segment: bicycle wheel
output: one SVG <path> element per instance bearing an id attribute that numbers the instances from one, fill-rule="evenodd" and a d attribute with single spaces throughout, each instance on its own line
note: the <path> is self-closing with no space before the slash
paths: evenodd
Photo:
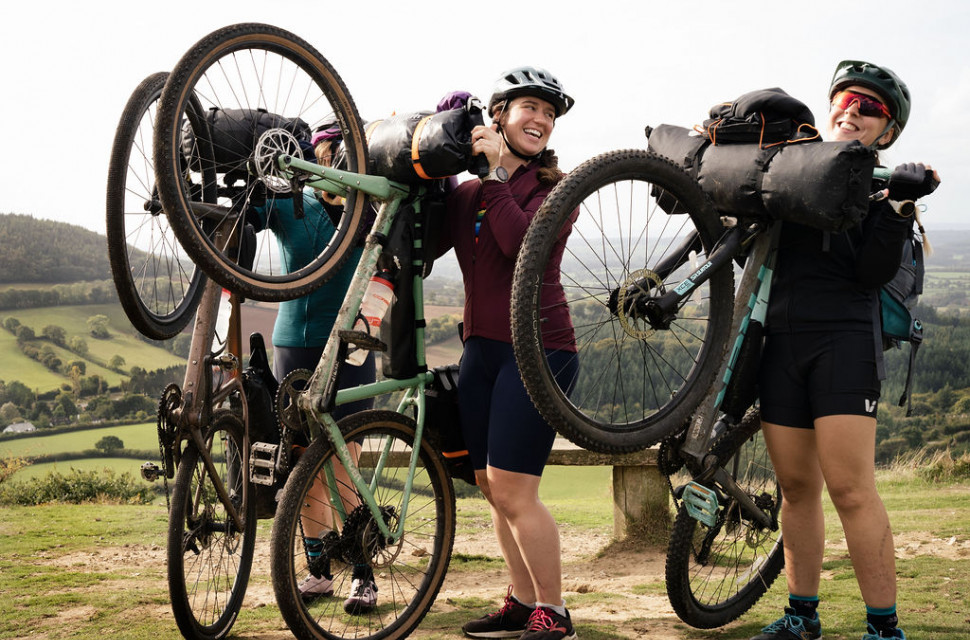
<path id="1" fill-rule="evenodd" d="M 352 172 L 366 172 L 366 145 L 359 115 L 347 88 L 333 67 L 309 44 L 289 32 L 268 25 L 240 24 L 219 29 L 196 43 L 175 66 L 161 95 L 154 141 L 155 165 L 160 197 L 173 229 L 187 252 L 206 273 L 224 287 L 255 300 L 278 301 L 302 296 L 322 284 L 349 256 L 362 222 L 366 197 L 348 189 L 342 211 L 332 211 L 333 217 L 302 216 L 289 201 L 281 210 L 294 211 L 299 229 L 287 237 L 273 235 L 282 233 L 271 217 L 280 214 L 274 204 L 302 194 L 301 182 L 288 180 L 273 163 L 278 152 L 312 159 L 308 133 L 320 126 L 337 121 L 343 132 L 342 168 Z M 192 202 L 210 173 L 215 175 L 217 206 L 203 207 Z M 288 247 L 315 246 L 313 259 L 296 265 Z M 255 210 L 266 211 L 254 237 L 246 230 L 247 216 Z M 202 110 L 193 109 L 192 101 L 197 99 Z"/>
<path id="2" fill-rule="evenodd" d="M 718 437 L 712 446 L 712 452 L 725 461 L 723 465 L 746 494 L 766 513 L 770 514 L 775 527 L 767 528 L 755 523 L 721 487 L 714 487 L 719 503 L 715 524 L 710 527 L 693 518 L 682 504 L 673 525 L 666 563 L 666 581 L 668 597 L 677 615 L 686 623 L 697 628 L 716 628 L 734 620 L 751 608 L 769 588 L 785 564 L 780 521 L 781 495 L 760 429 L 760 415 L 752 410 L 738 427 Z"/>
<path id="3" fill-rule="evenodd" d="M 373 516 L 345 475 L 327 438 L 318 438 L 304 453 L 288 479 L 279 504 L 271 541 L 272 579 L 279 609 L 292 632 L 297 638 L 330 639 L 358 638 L 387 639 L 406 638 L 418 625 L 432 605 L 445 577 L 455 535 L 455 499 L 453 485 L 440 456 L 423 440 L 406 506 L 404 491 L 408 481 L 408 464 L 414 444 L 414 421 L 396 412 L 369 410 L 346 417 L 339 422 L 347 442 L 359 448 L 359 468 L 392 532 L 396 531 L 402 515 L 406 513 L 402 537 L 392 542 L 380 534 Z M 378 600 L 374 610 L 347 612 L 344 600 L 349 594 L 355 566 L 372 572 Z M 300 582 L 315 574 L 324 577 L 330 571 L 333 594 L 304 602 L 299 591 Z M 323 541 L 317 556 L 310 557 L 306 539 Z M 386 450 L 391 459 L 380 458 Z"/>
<path id="4" fill-rule="evenodd" d="M 624 453 L 648 447 L 681 427 L 711 383 L 726 348 L 733 306 L 733 269 L 721 268 L 681 303 L 675 318 L 659 323 L 646 319 L 643 306 L 678 284 L 709 255 L 722 230 L 716 213 L 698 185 L 672 163 L 646 151 L 622 150 L 605 153 L 578 166 L 551 192 L 529 226 L 517 259 L 513 282 L 511 324 L 515 354 L 527 390 L 542 416 L 563 435 L 583 448 L 606 453 Z M 576 351 L 580 370 L 572 389 L 560 387 L 550 355 L 558 351 Z M 544 328 L 547 320 L 565 314 L 569 314 L 573 330 L 557 333 Z"/>
<path id="5" fill-rule="evenodd" d="M 235 507 L 245 521 L 242 531 L 234 526 L 223 504 L 216 495 L 215 485 L 196 446 L 190 442 L 182 453 L 172 497 L 167 551 L 169 592 L 176 623 L 183 636 L 190 639 L 211 640 L 224 637 L 233 625 L 241 608 L 252 566 L 256 533 L 255 501 L 251 499 L 243 504 L 243 482 L 247 481 L 243 466 L 243 425 L 240 419 L 227 409 L 215 413 L 204 437 L 212 459 Z"/>
<path id="6" fill-rule="evenodd" d="M 120 302 L 132 325 L 144 335 L 154 340 L 167 340 L 178 334 L 191 320 L 201 298 L 204 276 L 195 266 L 181 248 L 162 210 L 155 185 L 152 141 L 157 103 L 168 74 L 160 71 L 141 81 L 127 102 L 116 130 L 109 163 L 106 205 L 106 231 L 111 271 Z"/>

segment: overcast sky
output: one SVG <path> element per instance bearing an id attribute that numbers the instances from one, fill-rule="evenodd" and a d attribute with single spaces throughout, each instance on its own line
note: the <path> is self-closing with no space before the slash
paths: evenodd
<path id="1" fill-rule="evenodd" d="M 577 104 L 558 124 L 551 142 L 566 170 L 603 151 L 644 146 L 643 126 L 667 123 L 691 126 L 704 120 L 710 107 L 750 90 L 778 86 L 804 101 L 821 121 L 826 109 L 826 89 L 839 59 L 866 59 L 892 68 L 907 82 L 914 96 L 912 117 L 900 141 L 882 157 L 885 165 L 924 160 L 939 169 L 945 183 L 929 200 L 924 220 L 928 229 L 970 228 L 960 190 L 968 185 L 970 157 L 970 4 L 964 0 L 774 2 L 711 2 L 696 0 L 610 0 L 542 2 L 499 2 L 355 0 L 338 4 L 322 0 L 200 0 L 52 2 L 4 2 L 0 35 L 0 211 L 68 222 L 104 233 L 104 193 L 110 147 L 120 113 L 131 91 L 149 73 L 170 69 L 190 46 L 212 30 L 236 22 L 264 22 L 288 29 L 314 44 L 343 76 L 365 121 L 390 114 L 432 108 L 445 92 L 463 88 L 487 100 L 493 81 L 502 70 L 524 64 L 546 67 L 559 77 Z"/>

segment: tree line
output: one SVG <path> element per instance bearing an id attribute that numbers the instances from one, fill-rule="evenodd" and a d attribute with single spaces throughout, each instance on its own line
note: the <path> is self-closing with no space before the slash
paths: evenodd
<path id="1" fill-rule="evenodd" d="M 0 283 L 33 283 L 56 284 L 90 281 L 107 281 L 111 279 L 111 274 L 104 236 L 79 226 L 47 220 L 36 219 L 29 215 L 8 213 L 0 215 L 0 246 L 4 247 L 0 255 Z M 105 287 L 104 292 L 113 293 L 112 287 Z"/>

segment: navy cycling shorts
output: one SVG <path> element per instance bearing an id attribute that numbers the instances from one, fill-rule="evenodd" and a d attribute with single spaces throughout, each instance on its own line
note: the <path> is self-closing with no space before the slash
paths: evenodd
<path id="1" fill-rule="evenodd" d="M 761 416 L 765 422 L 791 427 L 812 428 L 816 418 L 834 415 L 857 415 L 875 417 L 881 386 L 877 371 L 876 352 L 872 334 L 864 331 L 828 331 L 770 334 L 766 336 L 759 374 L 759 388 Z"/>
<path id="2" fill-rule="evenodd" d="M 460 365 L 458 388 L 459 406 L 465 443 L 475 469 L 483 469 L 490 466 L 507 471 L 540 476 L 551 451 L 556 434 L 553 428 L 546 423 L 535 408 L 521 380 L 511 344 L 480 337 L 471 337 L 466 341 Z M 578 361 L 575 353 L 556 351 L 549 356 L 551 365 L 561 388 L 570 389 L 578 373 Z"/>

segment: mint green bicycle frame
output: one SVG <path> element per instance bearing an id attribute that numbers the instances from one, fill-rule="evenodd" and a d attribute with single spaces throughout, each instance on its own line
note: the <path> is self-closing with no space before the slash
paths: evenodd
<path id="1" fill-rule="evenodd" d="M 382 202 L 376 219 L 320 360 L 305 390 L 298 398 L 298 407 L 312 417 L 311 434 L 313 438 L 319 437 L 321 429 L 326 433 L 355 488 L 370 510 L 381 533 L 395 543 L 403 534 L 413 479 L 419 456 L 425 416 L 425 388 L 435 375 L 427 370 L 407 379 L 389 379 L 335 392 L 340 344 L 339 330 L 352 330 L 369 280 L 376 268 L 382 249 L 376 235 L 387 236 L 403 199 L 414 192 L 411 188 L 379 176 L 359 174 L 327 167 L 285 155 L 277 159 L 281 172 L 288 176 L 310 176 L 305 185 L 338 195 L 356 190 Z M 408 475 L 405 484 L 402 511 L 396 530 L 391 531 L 382 516 L 374 496 L 377 480 L 392 456 L 390 438 L 379 456 L 372 484 L 368 485 L 362 476 L 330 411 L 335 406 L 396 392 L 406 391 L 398 407 L 398 413 L 409 407 L 416 408 L 416 427 L 415 442 L 410 455 Z M 425 368 L 423 281 L 419 267 L 413 278 L 413 293 L 415 304 L 417 362 L 420 370 Z M 333 504 L 342 518 L 346 516 L 342 502 L 337 494 L 332 470 L 328 468 L 327 474 Z M 414 205 L 420 212 L 421 186 Z M 420 248 L 419 237 L 414 246 Z"/>

